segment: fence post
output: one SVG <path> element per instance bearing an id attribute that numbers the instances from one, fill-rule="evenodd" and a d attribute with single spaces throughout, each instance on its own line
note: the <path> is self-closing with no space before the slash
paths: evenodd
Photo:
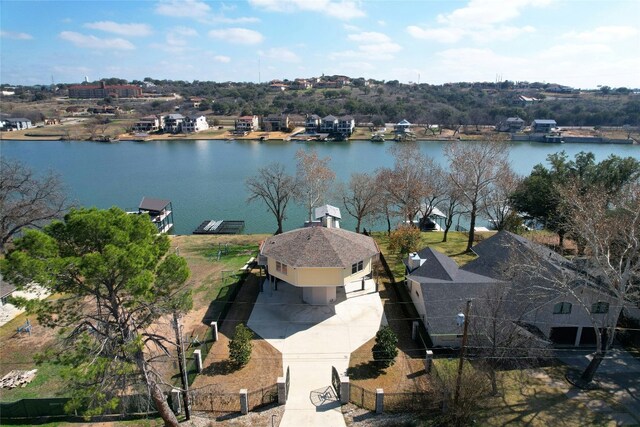
<path id="1" fill-rule="evenodd" d="M 412 324 L 412 340 L 417 340 L 419 323 L 418 321 L 413 321 Z"/>
<path id="2" fill-rule="evenodd" d="M 248 400 L 247 389 L 240 389 L 240 403 L 241 413 L 244 415 L 248 414 Z"/>
<path id="3" fill-rule="evenodd" d="M 380 414 L 381 413 L 383 412 L 384 408 L 384 392 L 382 388 L 378 388 L 377 390 L 376 388 L 376 413 Z"/>
<path id="4" fill-rule="evenodd" d="M 283 405 L 281 404 L 286 404 L 287 397 L 285 396 L 287 395 L 286 390 L 286 382 L 285 377 L 278 377 L 277 380 L 278 400 L 278 404 Z"/>
<path id="5" fill-rule="evenodd" d="M 430 349 L 426 351 L 426 356 L 424 362 L 425 369 L 426 373 L 430 373 L 432 368 L 433 360 L 433 353 Z"/>
<path id="6" fill-rule="evenodd" d="M 347 376 L 342 376 L 344 377 L 340 377 L 340 390 L 341 404 L 345 404 L 349 403 L 350 393 L 350 384 L 349 377 Z"/>
<path id="7" fill-rule="evenodd" d="M 217 321 L 213 321 L 212 323 L 211 321 L 211 326 L 213 330 L 213 331 L 212 335 L 215 342 L 219 341 L 218 340 L 218 328 Z"/>
<path id="8" fill-rule="evenodd" d="M 202 350 L 198 349 L 193 351 L 193 355 L 195 360 L 196 370 L 199 373 L 201 373 L 203 368 L 201 351 Z"/>
<path id="9" fill-rule="evenodd" d="M 171 406 L 173 411 L 177 414 L 181 413 L 181 391 L 177 389 L 172 389 L 171 392 Z"/>

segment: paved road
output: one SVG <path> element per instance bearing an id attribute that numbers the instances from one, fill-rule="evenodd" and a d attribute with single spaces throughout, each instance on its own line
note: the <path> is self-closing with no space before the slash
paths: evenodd
<path id="1" fill-rule="evenodd" d="M 285 370 L 289 367 L 291 378 L 289 395 L 280 427 L 320 426 L 325 427 L 341 427 L 345 425 L 339 402 L 331 386 L 331 370 L 334 365 L 340 375 L 344 375 L 348 367 L 350 353 L 374 337 L 381 324 L 386 324 L 382 304 L 373 281 L 368 280 L 364 291 L 359 291 L 360 282 L 347 287 L 347 293 L 339 292 L 337 304 L 327 306 L 312 306 L 302 303 L 301 289 L 281 282 L 276 291 L 267 288 L 258 298 L 247 325 L 280 351 L 283 356 L 283 366 Z"/>

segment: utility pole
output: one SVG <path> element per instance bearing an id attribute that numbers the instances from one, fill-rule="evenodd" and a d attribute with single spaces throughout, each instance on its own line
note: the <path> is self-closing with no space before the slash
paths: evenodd
<path id="1" fill-rule="evenodd" d="M 463 331 L 462 342 L 459 359 L 458 373 L 457 377 L 455 394 L 454 399 L 454 407 L 457 407 L 458 402 L 460 393 L 461 384 L 463 368 L 464 359 L 466 350 L 467 336 L 468 327 L 469 319 L 469 313 L 471 304 L 471 300 L 467 300 L 464 316 L 464 322 Z"/>
<path id="2" fill-rule="evenodd" d="M 186 420 L 190 420 L 190 412 L 188 392 L 188 381 L 186 368 L 185 355 L 182 336 L 183 337 L 181 324 L 177 312 L 173 313 L 178 355 L 178 359 L 182 385 L 183 402 Z"/>

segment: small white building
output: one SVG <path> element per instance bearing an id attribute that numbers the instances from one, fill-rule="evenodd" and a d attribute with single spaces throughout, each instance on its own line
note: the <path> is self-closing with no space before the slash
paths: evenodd
<path id="1" fill-rule="evenodd" d="M 25 118 L 7 118 L 1 120 L 0 127 L 5 131 L 17 131 L 31 128 L 33 127 L 32 123 L 29 119 Z"/>
<path id="2" fill-rule="evenodd" d="M 339 208 L 328 204 L 319 207 L 315 209 L 314 214 L 315 220 L 321 222 L 323 227 L 334 228 L 340 228 L 341 213 Z"/>
<path id="3" fill-rule="evenodd" d="M 249 116 L 241 116 L 235 120 L 235 130 L 238 132 L 248 132 L 257 131 L 259 128 L 259 120 L 257 115 L 253 115 Z"/>
<path id="4" fill-rule="evenodd" d="M 405 119 L 404 119 L 398 123 L 394 126 L 394 132 L 397 133 L 405 133 L 410 132 L 412 124 L 409 122 Z"/>

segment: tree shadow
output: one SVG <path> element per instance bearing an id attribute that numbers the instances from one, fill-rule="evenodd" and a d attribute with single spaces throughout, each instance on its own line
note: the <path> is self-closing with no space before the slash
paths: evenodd
<path id="1" fill-rule="evenodd" d="M 211 376 L 220 375 L 228 375 L 233 373 L 241 369 L 235 363 L 227 359 L 228 360 L 217 361 L 212 363 L 203 369 L 201 373 L 203 375 Z"/>
<path id="2" fill-rule="evenodd" d="M 355 380 L 360 380 L 371 379 L 379 377 L 385 371 L 374 361 L 367 361 L 369 362 L 359 364 L 355 366 L 347 368 L 347 375 L 350 379 Z"/>

